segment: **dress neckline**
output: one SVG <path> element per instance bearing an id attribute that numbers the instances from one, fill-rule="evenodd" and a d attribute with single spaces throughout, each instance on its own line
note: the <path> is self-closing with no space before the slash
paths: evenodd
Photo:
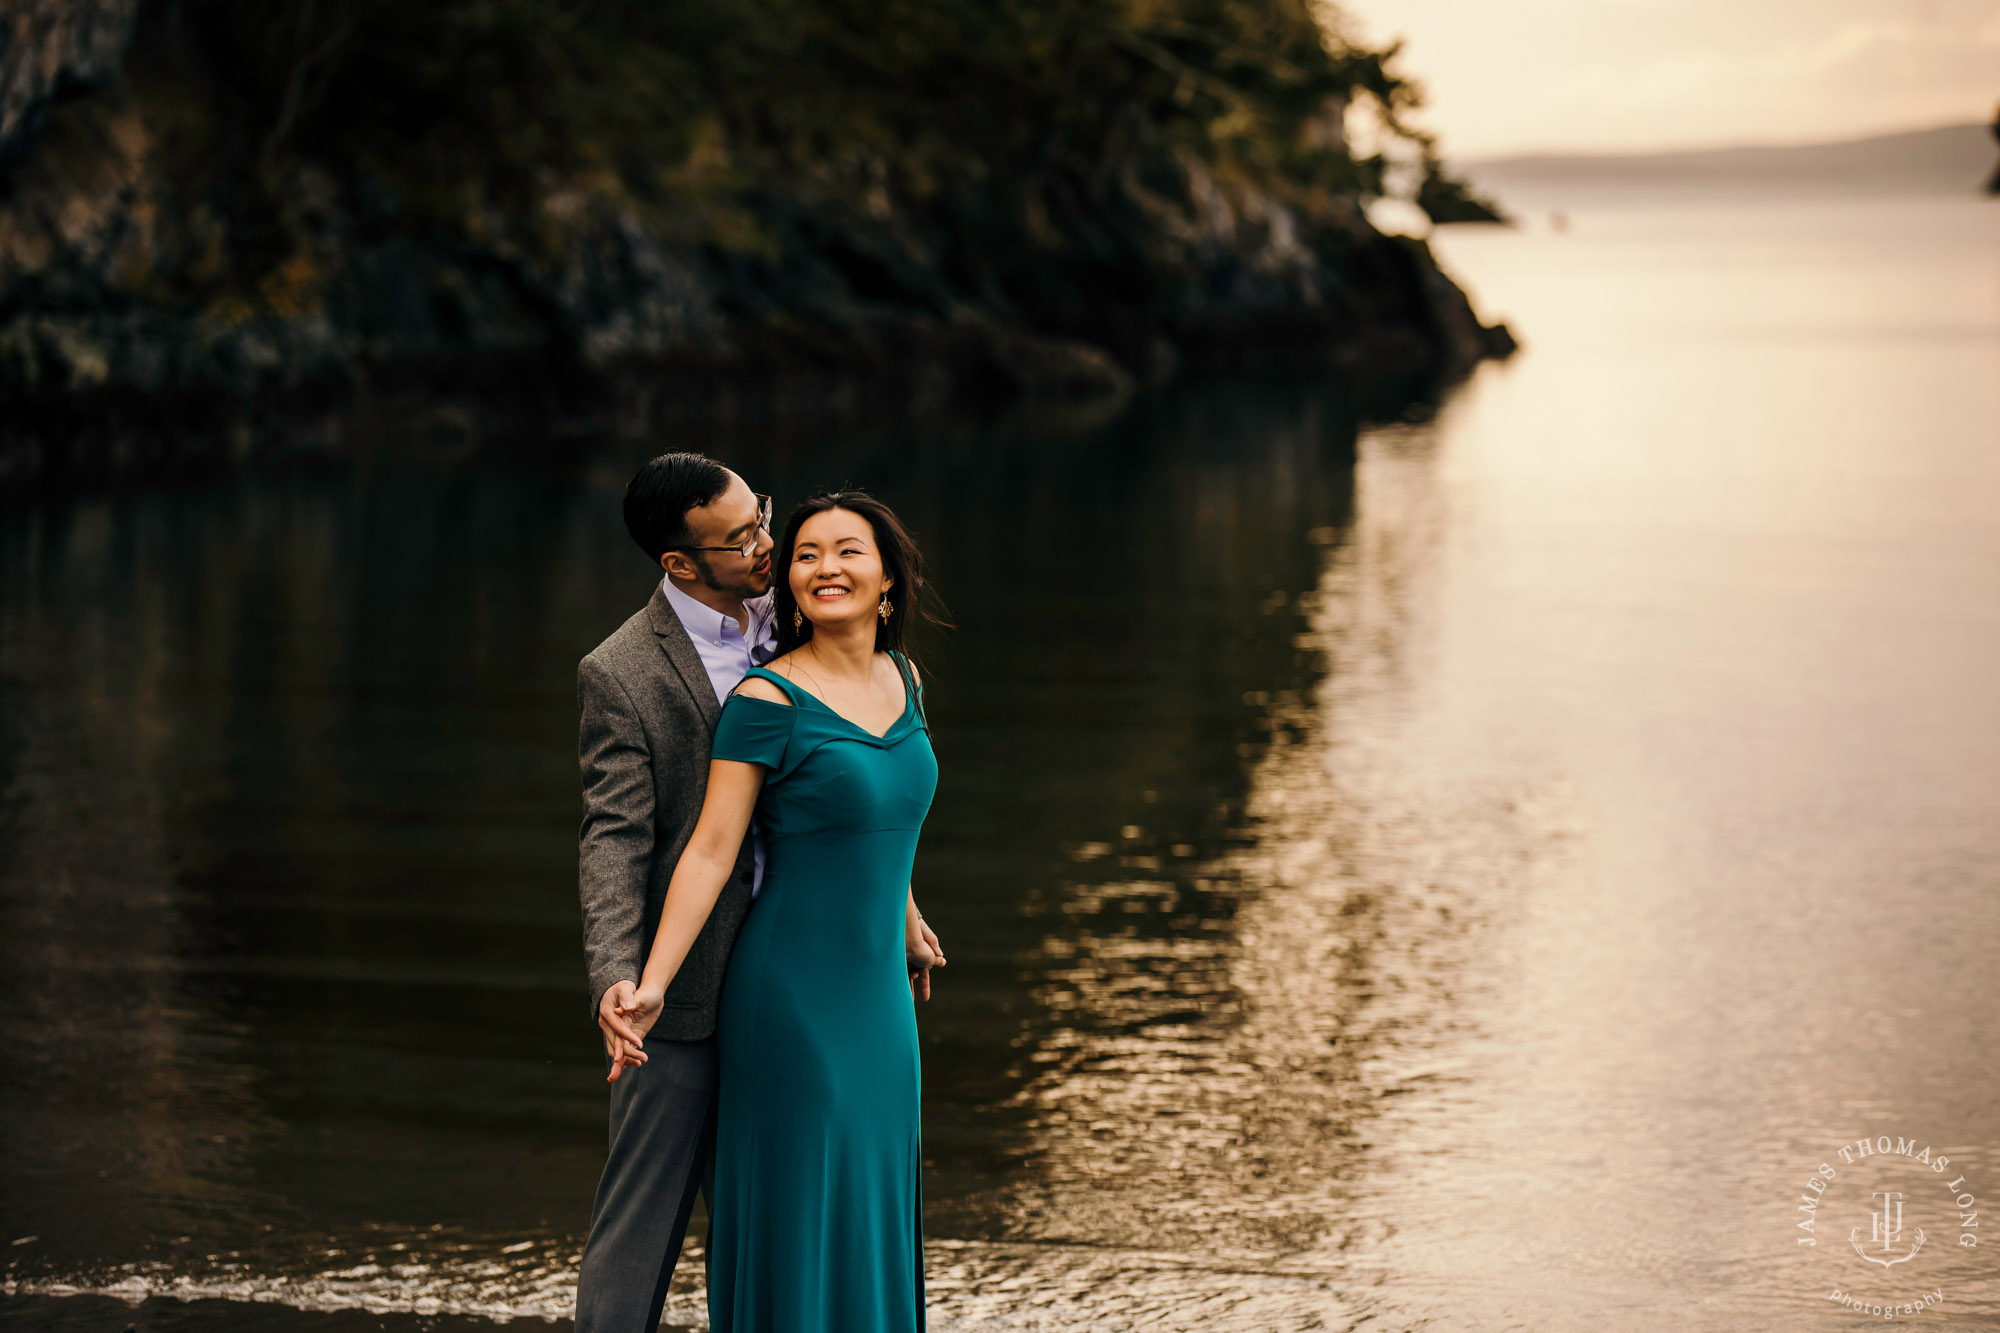
<path id="1" fill-rule="evenodd" d="M 882 742 L 907 721 L 912 712 L 914 701 L 911 682 L 899 666 L 898 673 L 903 680 L 905 700 L 903 709 L 883 733 L 875 733 L 843 714 L 812 692 L 763 666 L 754 666 L 745 675 L 759 675 L 773 681 L 795 699 L 800 695 L 824 712 L 873 741 Z M 753 699 L 754 702 L 771 702 Z"/>

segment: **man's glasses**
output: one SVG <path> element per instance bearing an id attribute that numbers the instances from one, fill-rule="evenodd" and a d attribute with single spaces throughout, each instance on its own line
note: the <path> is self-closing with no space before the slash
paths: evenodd
<path id="1" fill-rule="evenodd" d="M 773 519 L 773 500 L 769 495 L 755 494 L 759 505 L 757 526 L 745 541 L 737 545 L 719 546 L 705 546 L 685 545 L 674 548 L 684 551 L 734 552 L 747 559 L 753 556 L 762 533 L 770 531 Z"/>

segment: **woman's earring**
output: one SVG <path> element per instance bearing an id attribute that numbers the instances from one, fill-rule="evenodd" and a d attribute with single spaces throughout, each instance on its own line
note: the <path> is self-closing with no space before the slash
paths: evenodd
<path id="1" fill-rule="evenodd" d="M 801 611 L 795 606 L 793 618 L 793 623 L 795 632 L 802 632 L 803 620 Z"/>
<path id="2" fill-rule="evenodd" d="M 890 619 L 892 608 L 886 593 L 884 591 L 878 605 L 878 614 L 881 620 L 885 623 Z"/>

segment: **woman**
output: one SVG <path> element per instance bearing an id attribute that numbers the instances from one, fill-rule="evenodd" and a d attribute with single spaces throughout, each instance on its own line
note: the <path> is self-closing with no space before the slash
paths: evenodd
<path id="1" fill-rule="evenodd" d="M 709 1280 L 710 1326 L 719 1333 L 901 1333 L 925 1327 L 920 1211 L 919 1058 L 906 960 L 933 961 L 908 885 L 915 847 L 937 781 L 918 677 L 901 650 L 921 589 L 920 554 L 888 507 L 856 490 L 811 499 L 792 514 L 780 545 L 788 576 L 776 582 L 780 656 L 752 672 L 726 702 L 716 730 L 704 809 L 670 882 L 663 914 L 629 1017 L 653 1015 L 730 872 L 754 810 L 766 852 L 763 886 L 732 953 L 722 992 L 718 1034 L 721 1068 Z"/>

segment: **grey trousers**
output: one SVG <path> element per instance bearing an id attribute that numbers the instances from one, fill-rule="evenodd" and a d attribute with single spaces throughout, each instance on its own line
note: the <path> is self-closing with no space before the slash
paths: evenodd
<path id="1" fill-rule="evenodd" d="M 627 1068 L 611 1086 L 609 1155 L 596 1194 L 580 1268 L 575 1321 L 576 1333 L 652 1333 L 658 1327 L 669 1283 L 679 1258 L 697 1189 L 705 1190 L 712 1165 L 718 1061 L 714 1037 L 694 1042 L 647 1040 L 647 1064 Z"/>

